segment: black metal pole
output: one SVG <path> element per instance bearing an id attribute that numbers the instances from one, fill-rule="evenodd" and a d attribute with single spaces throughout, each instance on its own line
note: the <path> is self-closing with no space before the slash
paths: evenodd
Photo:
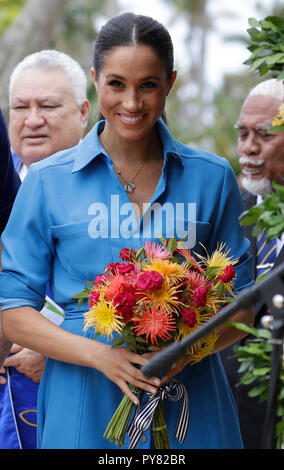
<path id="1" fill-rule="evenodd" d="M 235 301 L 221 310 L 217 315 L 180 342 L 170 345 L 154 356 L 141 370 L 146 377 L 163 376 L 177 360 L 177 359 L 185 354 L 187 349 L 198 341 L 206 336 L 240 310 L 248 308 L 261 298 L 266 305 L 270 309 L 273 320 L 273 333 L 272 338 L 273 350 L 271 362 L 271 371 L 269 395 L 267 405 L 267 410 L 263 435 L 263 447 L 269 449 L 273 448 L 275 440 L 275 431 L 280 363 L 283 351 L 284 319 L 284 305 L 282 309 L 275 305 L 274 300 L 275 296 L 284 294 L 284 267 L 282 264 L 276 268 L 263 280 L 255 283 L 250 287 L 245 289 L 240 293 Z"/>
<path id="2" fill-rule="evenodd" d="M 259 296 L 258 290 L 258 286 L 254 283 L 255 289 L 249 288 L 245 289 L 238 297 L 235 302 L 229 304 L 225 307 L 214 317 L 181 341 L 170 345 L 154 356 L 146 365 L 141 368 L 143 374 L 147 377 L 161 376 L 175 363 L 178 358 L 185 354 L 187 349 L 201 339 L 205 337 L 219 326 L 221 325 L 233 315 L 242 309 L 248 308 L 256 301 Z"/>

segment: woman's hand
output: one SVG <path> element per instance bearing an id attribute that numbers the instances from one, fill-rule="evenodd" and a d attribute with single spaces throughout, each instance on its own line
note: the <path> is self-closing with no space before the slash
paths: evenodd
<path id="1" fill-rule="evenodd" d="M 140 370 L 140 368 L 135 367 L 135 365 L 144 366 L 154 353 L 149 353 L 141 355 L 132 352 L 123 347 L 117 347 L 113 348 L 106 344 L 104 349 L 100 355 L 99 365 L 95 367 L 102 372 L 121 389 L 124 394 L 127 395 L 132 402 L 137 405 L 139 401 L 136 395 L 130 389 L 129 384 L 139 387 L 141 389 L 151 393 L 156 394 L 161 384 L 161 380 L 158 378 L 146 378 Z"/>
<path id="2" fill-rule="evenodd" d="M 190 362 L 190 356 L 188 355 L 184 355 L 177 360 L 167 372 L 161 379 L 161 386 L 165 385 L 170 379 L 174 377 L 186 367 Z M 151 346 L 150 349 L 151 353 L 151 357 L 155 354 L 156 354 L 160 352 L 165 348 L 160 348 L 155 346 Z"/>
<path id="3" fill-rule="evenodd" d="M 161 385 L 165 385 L 172 377 L 174 377 L 180 372 L 189 364 L 190 360 L 190 356 L 189 355 L 185 355 L 181 357 L 172 365 L 172 366 L 162 378 L 161 381 Z"/>

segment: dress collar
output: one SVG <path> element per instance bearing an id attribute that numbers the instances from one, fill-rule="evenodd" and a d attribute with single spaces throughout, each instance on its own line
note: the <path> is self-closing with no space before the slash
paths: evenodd
<path id="1" fill-rule="evenodd" d="M 100 142 L 99 136 L 103 129 L 106 121 L 99 121 L 76 147 L 76 150 L 72 174 L 82 169 L 86 166 L 93 160 L 100 155 L 106 155 L 106 153 Z M 171 156 L 181 163 L 183 165 L 180 155 L 177 148 L 176 142 L 173 137 L 162 118 L 159 118 L 157 123 L 159 134 L 163 144 L 164 152 L 164 158 Z"/>

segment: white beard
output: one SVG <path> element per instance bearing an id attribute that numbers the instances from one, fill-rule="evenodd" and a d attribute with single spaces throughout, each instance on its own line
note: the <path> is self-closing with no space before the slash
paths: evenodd
<path id="1" fill-rule="evenodd" d="M 258 180 L 253 179 L 250 177 L 242 175 L 242 180 L 241 180 L 243 188 L 248 191 L 255 195 L 264 195 L 270 193 L 272 190 L 272 186 L 271 181 L 266 178 L 262 178 Z"/>

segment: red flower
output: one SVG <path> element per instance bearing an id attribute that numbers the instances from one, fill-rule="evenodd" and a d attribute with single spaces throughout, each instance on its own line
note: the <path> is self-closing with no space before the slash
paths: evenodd
<path id="1" fill-rule="evenodd" d="M 136 255 L 136 250 L 132 249 L 124 248 L 120 250 L 120 255 L 119 253 L 120 258 L 124 261 L 130 261 L 132 259 L 132 255 Z"/>
<path id="2" fill-rule="evenodd" d="M 119 264 L 118 262 L 111 262 L 113 263 L 109 263 L 108 266 L 108 271 L 112 274 L 117 274 L 117 268 Z"/>
<path id="3" fill-rule="evenodd" d="M 232 264 L 230 264 L 225 268 L 224 273 L 223 275 L 219 276 L 219 279 L 224 283 L 230 282 L 235 276 L 235 270 Z"/>
<path id="4" fill-rule="evenodd" d="M 117 309 L 122 316 L 124 316 L 126 323 L 131 319 L 133 308 L 135 306 L 136 302 L 135 296 L 130 292 L 126 291 L 116 294 L 113 300 L 113 304 L 117 307 Z"/>
<path id="5" fill-rule="evenodd" d="M 194 303 L 195 303 L 197 307 L 203 306 L 206 304 L 207 298 L 207 294 L 208 292 L 206 288 L 204 287 L 199 287 L 195 289 L 193 297 Z"/>
<path id="6" fill-rule="evenodd" d="M 184 323 L 191 328 L 192 328 L 196 325 L 197 321 L 197 318 L 196 313 L 193 309 L 187 308 L 185 308 L 181 313 L 181 314 L 184 319 Z"/>
<path id="7" fill-rule="evenodd" d="M 89 295 L 89 300 L 88 302 L 90 307 L 91 307 L 97 303 L 99 299 L 100 295 L 100 293 L 96 291 L 94 291 L 92 290 Z"/>
<path id="8" fill-rule="evenodd" d="M 120 263 L 119 265 L 118 263 L 117 269 L 120 274 L 125 274 L 130 272 L 134 270 L 134 265 L 131 263 Z"/>
<path id="9" fill-rule="evenodd" d="M 160 288 L 162 286 L 163 282 L 163 278 L 161 274 L 156 271 L 146 271 L 141 273 L 140 273 L 137 279 L 137 283 L 139 288 L 143 290 L 156 290 Z"/>

